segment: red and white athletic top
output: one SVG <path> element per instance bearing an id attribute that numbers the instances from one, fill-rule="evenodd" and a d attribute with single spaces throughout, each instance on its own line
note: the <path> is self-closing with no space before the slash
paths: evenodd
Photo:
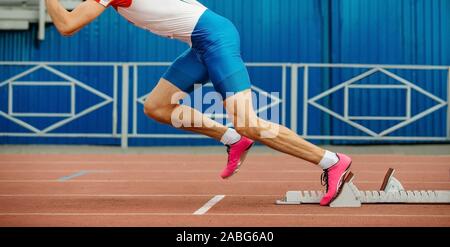
<path id="1" fill-rule="evenodd" d="M 198 21 L 207 8 L 197 1 L 195 0 L 94 0 L 106 7 L 113 6 L 118 12 L 121 15 L 129 21 L 140 27 L 158 35 L 165 37 L 178 39 L 191 45 L 191 36 Z"/>

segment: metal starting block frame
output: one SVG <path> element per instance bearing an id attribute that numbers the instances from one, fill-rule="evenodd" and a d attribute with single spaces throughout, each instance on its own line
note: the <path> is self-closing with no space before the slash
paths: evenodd
<path id="1" fill-rule="evenodd" d="M 406 191 L 399 180 L 397 180 L 394 176 L 395 169 L 390 168 L 386 174 L 383 182 L 380 191 L 360 191 L 353 183 L 354 175 L 350 171 L 344 181 L 344 184 L 340 193 L 334 201 L 330 205 L 330 207 L 361 207 L 361 204 L 446 204 L 450 204 L 450 190 L 444 191 L 423 191 Z M 277 200 L 275 204 L 282 205 L 316 204 L 318 204 L 324 195 L 324 191 L 288 191 L 282 200 Z"/>

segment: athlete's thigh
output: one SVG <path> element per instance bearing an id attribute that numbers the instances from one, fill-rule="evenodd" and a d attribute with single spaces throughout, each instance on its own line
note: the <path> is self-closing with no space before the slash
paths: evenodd
<path id="1" fill-rule="evenodd" d="M 151 92 L 146 99 L 145 104 L 144 104 L 146 108 L 151 109 L 161 108 L 170 105 L 174 104 L 178 104 L 179 100 L 180 100 L 186 96 L 186 93 L 181 90 L 171 82 L 163 78 L 161 78 L 159 82 Z"/>
<path id="2" fill-rule="evenodd" d="M 191 49 L 187 50 L 176 59 L 168 69 L 162 77 L 184 92 L 189 93 L 194 89 L 194 84 L 203 84 L 209 81 L 208 72 L 207 68 L 200 59 L 195 50 Z"/>
<path id="3" fill-rule="evenodd" d="M 251 88 L 251 81 L 246 67 L 241 55 L 239 33 L 231 22 L 227 21 L 222 30 L 216 33 L 212 33 L 210 39 L 215 41 L 205 45 L 206 47 L 202 55 L 203 62 L 207 68 L 210 78 L 215 88 L 225 99 L 231 95 Z"/>

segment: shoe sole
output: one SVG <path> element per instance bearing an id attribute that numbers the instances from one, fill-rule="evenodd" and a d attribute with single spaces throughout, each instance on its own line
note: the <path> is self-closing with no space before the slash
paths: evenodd
<path id="1" fill-rule="evenodd" d="M 241 157 L 241 159 L 238 165 L 238 166 L 234 172 L 229 176 L 225 178 L 222 179 L 228 179 L 230 178 L 237 173 L 238 173 L 240 168 L 243 164 L 246 158 L 248 153 L 255 143 L 252 143 L 244 152 Z"/>
<path id="2" fill-rule="evenodd" d="M 333 198 L 328 205 L 328 206 L 339 196 L 342 191 L 342 189 L 345 183 L 346 182 L 350 181 L 353 176 L 353 175 L 351 172 L 349 173 L 352 163 L 351 161 L 349 165 L 343 174 L 341 176 L 338 185 L 338 189 L 336 194 Z"/>

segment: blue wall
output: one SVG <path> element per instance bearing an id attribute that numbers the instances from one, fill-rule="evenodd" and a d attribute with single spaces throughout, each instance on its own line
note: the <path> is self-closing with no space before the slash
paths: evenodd
<path id="1" fill-rule="evenodd" d="M 241 33 L 243 58 L 248 62 L 302 62 L 404 64 L 450 65 L 450 0 L 237 0 L 201 0 L 206 6 L 232 20 Z M 150 34 L 131 25 L 110 8 L 97 20 L 71 38 L 61 37 L 52 25 L 47 25 L 45 42 L 36 42 L 37 28 L 34 24 L 29 31 L 0 31 L 0 61 L 173 61 L 187 46 L 176 41 L 164 39 Z M 355 92 L 355 104 L 358 108 L 349 111 L 358 114 L 363 103 L 366 107 L 365 112 L 376 113 L 388 113 L 393 116 L 403 114 L 402 107 L 392 108 L 392 97 L 398 100 L 398 104 L 403 104 L 405 93 L 398 91 L 387 92 L 370 92 L 370 97 L 357 97 L 368 92 Z M 61 71 L 75 76 L 84 82 L 88 81 L 89 85 L 112 96 L 112 69 L 104 69 L 100 74 L 94 67 L 83 70 L 59 67 Z M 359 132 L 317 110 L 310 109 L 310 125 L 312 134 L 355 134 Z M 426 72 L 394 71 L 446 100 L 445 72 Z M 316 83 L 310 85 L 310 96 L 314 95 L 363 71 L 364 70 L 323 70 L 311 71 L 312 78 Z M 412 134 L 440 136 L 445 133 L 445 108 L 397 133 L 404 135 Z M 75 132 L 79 129 L 90 131 L 110 131 L 111 127 L 107 123 L 111 121 L 112 106 L 108 106 L 100 111 L 61 129 Z M 117 144 L 119 140 L 107 139 L 64 139 L 12 138 L 0 137 L 0 143 L 74 143 Z M 266 76 L 261 76 L 261 71 L 250 69 L 251 76 L 257 86 L 267 91 L 280 91 L 279 71 L 265 71 Z M 139 78 L 139 95 L 143 95 L 151 89 L 164 68 L 142 70 L 143 77 Z M 184 140 L 153 139 L 132 141 L 132 145 L 198 144 L 211 144 L 215 142 L 203 140 L 189 141 Z M 33 105 L 47 95 L 36 88 L 36 92 L 30 91 L 14 92 L 16 105 L 28 104 Z M 139 107 L 139 126 L 152 133 L 179 133 L 146 119 Z M 100 100 L 79 89 L 80 97 L 84 99 L 76 108 L 80 110 Z M 24 68 L 0 66 L 0 82 Z M 366 83 L 392 84 L 399 83 L 378 74 L 367 79 Z M 331 97 L 322 103 L 337 110 L 343 106 L 338 97 Z M 396 123 L 371 121 L 365 124 L 378 131 Z M 39 71 L 23 80 L 48 80 L 51 76 L 44 71 Z M 413 103 L 419 110 L 433 104 L 417 95 Z M 9 131 L 21 131 L 8 121 L 0 117 L 0 127 Z M 43 127 L 59 119 L 25 119 Z M 0 110 L 4 110 L 8 97 L 4 86 L 0 91 Z M 64 98 L 55 100 L 61 109 L 68 108 L 63 104 L 68 104 Z M 302 114 L 300 110 L 298 122 L 302 122 Z M 390 102 L 383 105 L 377 102 Z M 302 87 L 298 93 L 302 95 Z"/>
<path id="2" fill-rule="evenodd" d="M 100 18 L 89 25 L 74 37 L 68 38 L 61 37 L 52 25 L 47 27 L 46 40 L 38 44 L 36 40 L 36 25 L 31 31 L 21 32 L 0 32 L 0 38 L 1 60 L 66 61 L 173 61 L 187 46 L 177 41 L 164 39 L 153 35 L 130 24 L 110 8 Z M 312 0 L 285 0 L 281 1 L 271 0 L 229 0 L 225 1 L 213 0 L 203 1 L 206 6 L 232 20 L 238 28 L 242 37 L 242 47 L 244 59 L 249 62 L 253 61 L 262 62 L 266 61 L 317 62 L 321 61 L 322 25 L 322 1 Z"/>

